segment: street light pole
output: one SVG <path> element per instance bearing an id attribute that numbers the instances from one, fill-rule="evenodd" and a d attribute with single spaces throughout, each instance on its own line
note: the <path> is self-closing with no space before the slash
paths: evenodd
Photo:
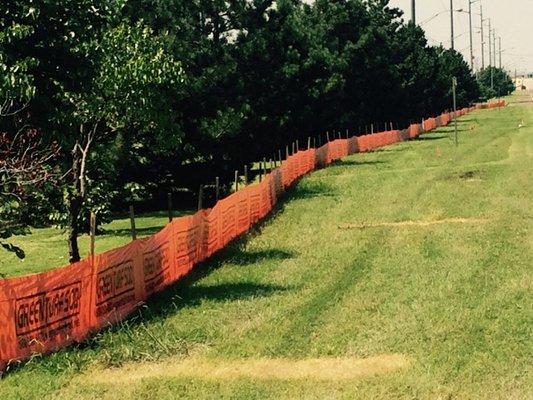
<path id="1" fill-rule="evenodd" d="M 453 5 L 453 0 L 450 0 L 450 8 L 451 26 L 451 48 L 452 50 L 455 48 L 454 43 L 454 24 Z"/>
<path id="2" fill-rule="evenodd" d="M 414 26 L 415 24 L 416 26 L 416 0 L 412 0 L 411 2 L 412 14 L 411 20 Z"/>
<path id="3" fill-rule="evenodd" d="M 472 21 L 472 0 L 469 0 L 469 11 L 468 9 L 469 14 L 469 18 L 470 36 L 470 59 L 471 69 L 473 72 L 474 68 L 474 61 L 473 44 L 473 40 Z"/>
<path id="4" fill-rule="evenodd" d="M 457 79 L 456 77 L 452 77 L 452 83 L 453 99 L 454 119 L 454 141 L 456 146 L 458 146 L 458 137 L 457 116 L 457 108 L 456 97 Z"/>

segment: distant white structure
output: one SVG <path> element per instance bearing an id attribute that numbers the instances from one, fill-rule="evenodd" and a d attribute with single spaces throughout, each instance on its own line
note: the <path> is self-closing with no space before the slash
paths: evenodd
<path id="1" fill-rule="evenodd" d="M 533 76 L 530 75 L 530 77 L 525 76 L 521 77 L 517 77 L 516 79 L 513 79 L 513 81 L 517 90 L 527 90 L 529 91 L 533 90 Z"/>

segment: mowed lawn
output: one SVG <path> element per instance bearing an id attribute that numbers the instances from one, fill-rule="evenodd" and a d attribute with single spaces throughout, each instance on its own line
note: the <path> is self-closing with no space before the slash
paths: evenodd
<path id="1" fill-rule="evenodd" d="M 192 277 L 151 300 L 127 321 L 98 335 L 83 346 L 36 359 L 7 373 L 0 383 L 0 399 L 176 399 L 221 398 L 254 399 L 309 398 L 386 399 L 533 399 L 532 293 L 533 107 L 523 104 L 500 110 L 478 111 L 461 118 L 458 148 L 450 141 L 451 127 L 443 128 L 420 139 L 391 146 L 372 153 L 355 155 L 303 178 L 262 226 L 196 269 Z"/>

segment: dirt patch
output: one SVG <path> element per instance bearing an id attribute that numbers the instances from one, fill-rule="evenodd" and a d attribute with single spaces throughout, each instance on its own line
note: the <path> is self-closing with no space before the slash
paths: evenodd
<path id="1" fill-rule="evenodd" d="M 484 180 L 482 178 L 483 172 L 478 170 L 468 170 L 466 171 L 453 173 L 449 175 L 444 176 L 441 180 L 458 180 L 470 182 L 473 181 L 480 181 Z"/>
<path id="2" fill-rule="evenodd" d="M 478 172 L 476 171 L 467 171 L 458 175 L 460 179 L 467 180 L 472 179 L 478 176 Z"/>
<path id="3" fill-rule="evenodd" d="M 117 369 L 110 369 L 92 372 L 79 378 L 85 383 L 89 382 L 105 384 L 126 384 L 149 378 L 181 377 L 220 380 L 232 380 L 241 378 L 294 380 L 295 379 L 306 379 L 330 381 L 337 381 L 352 380 L 391 372 L 408 367 L 411 359 L 403 355 L 397 354 L 389 354 L 361 359 L 353 358 L 321 358 L 297 360 L 287 359 L 241 359 L 235 360 L 200 358 L 191 358 L 177 361 L 151 364 L 133 364 Z"/>
<path id="4" fill-rule="evenodd" d="M 411 220 L 395 222 L 366 222 L 349 224 L 339 225 L 339 229 L 361 229 L 377 227 L 406 227 L 417 226 L 415 227 L 426 226 L 438 225 L 447 224 L 477 224 L 484 223 L 490 220 L 487 219 L 473 218 L 446 218 L 448 219 L 434 220 L 423 220 L 413 221 Z"/>

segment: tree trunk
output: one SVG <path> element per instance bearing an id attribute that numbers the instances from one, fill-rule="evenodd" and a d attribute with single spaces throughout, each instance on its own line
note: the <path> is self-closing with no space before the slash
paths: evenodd
<path id="1" fill-rule="evenodd" d="M 69 263 L 74 263 L 80 261 L 81 257 L 80 256 L 78 244 L 78 217 L 80 212 L 82 199 L 79 195 L 73 195 L 69 200 L 68 210 L 69 208 L 68 230 L 69 232 L 68 237 L 69 259 Z"/>
<path id="2" fill-rule="evenodd" d="M 83 174 L 82 161 L 83 153 L 80 155 L 78 142 L 76 144 L 72 153 L 72 163 L 73 191 L 68 198 L 68 234 L 69 262 L 74 263 L 80 261 L 81 258 L 79 253 L 78 240 L 79 229 L 78 228 L 78 219 L 83 200 L 82 185 Z"/>
<path id="3" fill-rule="evenodd" d="M 86 170 L 86 165 L 90 147 L 96 133 L 99 122 L 96 122 L 91 130 L 87 132 L 84 128 L 83 123 L 80 127 L 80 136 L 84 138 L 84 148 L 77 141 L 72 151 L 72 164 L 73 190 L 68 199 L 68 210 L 69 214 L 68 221 L 69 234 L 68 236 L 69 258 L 70 263 L 74 263 L 79 261 L 80 257 L 78 245 L 78 235 L 79 233 L 78 220 L 86 194 L 86 182 L 85 178 Z"/>

